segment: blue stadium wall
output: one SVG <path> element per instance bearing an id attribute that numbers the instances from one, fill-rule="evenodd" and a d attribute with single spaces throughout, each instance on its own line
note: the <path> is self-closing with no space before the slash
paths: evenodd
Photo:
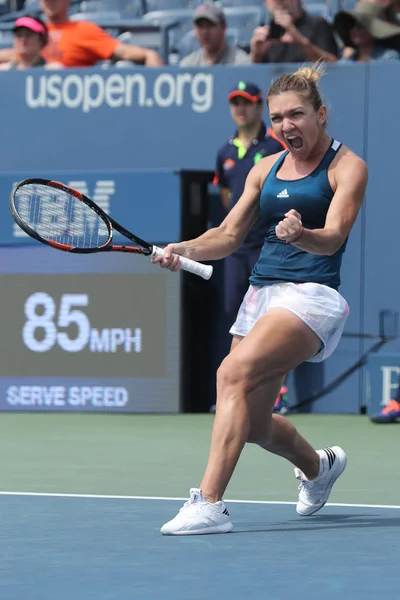
<path id="1" fill-rule="evenodd" d="M 9 214 L 7 200 L 13 182 L 35 175 L 78 183 L 87 193 L 112 211 L 113 216 L 139 232 L 141 236 L 161 244 L 179 238 L 181 232 L 180 171 L 213 171 L 216 150 L 233 131 L 227 104 L 227 93 L 238 80 L 252 80 L 266 90 L 270 81 L 284 71 L 281 65 L 182 70 L 178 68 L 152 69 L 85 69 L 56 72 L 37 70 L 24 73 L 10 72 L 1 75 L 0 93 L 2 130 L 0 188 L 3 201 L 0 223 L 1 275 L 24 271 L 16 256 L 30 247 L 31 241 L 19 235 Z M 345 253 L 341 291 L 351 306 L 346 332 L 336 353 L 322 365 L 305 365 L 290 375 L 290 401 L 294 403 L 325 387 L 358 360 L 374 341 L 363 334 L 378 334 L 380 311 L 390 311 L 386 322 L 389 334 L 393 331 L 391 315 L 398 310 L 400 293 L 398 238 L 400 215 L 398 188 L 400 123 L 398 118 L 399 64 L 378 62 L 370 65 L 332 65 L 322 81 L 322 88 L 329 111 L 329 132 L 365 159 L 370 166 L 370 178 L 366 200 Z M 359 413 L 363 406 L 370 411 L 378 410 L 394 394 L 400 365 L 400 339 L 395 339 L 338 387 L 307 409 L 317 412 Z M 179 411 L 179 405 L 171 399 L 179 393 L 179 385 L 171 383 L 178 371 L 170 366 L 165 384 L 172 394 L 165 412 Z M 161 380 L 158 399 L 148 406 L 156 412 L 163 409 Z M 0 372 L 0 397 L 11 382 Z M 146 411 L 146 403 L 132 404 L 130 410 Z M 166 299 L 179 295 L 175 288 L 164 293 Z M 214 343 L 223 355 L 225 341 Z M 72 269 L 59 258 L 60 269 Z M 8 409 L 1 397 L 0 410 Z M 220 357 L 217 350 L 212 371 Z M 98 263 L 88 270 L 98 272 Z M 143 275 L 143 268 L 138 265 L 138 274 Z M 105 272 L 114 270 L 109 263 Z M 218 338 L 226 334 L 218 330 Z"/>

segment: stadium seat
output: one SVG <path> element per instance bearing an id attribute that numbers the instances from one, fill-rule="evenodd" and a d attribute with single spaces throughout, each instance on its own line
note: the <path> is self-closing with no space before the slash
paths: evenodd
<path id="1" fill-rule="evenodd" d="M 39 4 L 39 0 L 26 0 L 24 6 L 24 11 L 26 11 L 26 14 L 38 14 L 41 10 Z"/>
<path id="2" fill-rule="evenodd" d="M 226 17 L 228 28 L 237 29 L 239 32 L 239 45 L 244 48 L 249 48 L 251 39 L 255 28 L 264 23 L 265 15 L 264 7 L 250 6 L 245 7 L 229 7 L 224 10 Z"/>
<path id="3" fill-rule="evenodd" d="M 141 0 L 85 0 L 80 3 L 79 10 L 80 13 L 84 13 L 107 12 L 117 10 L 123 17 L 130 18 L 137 18 L 141 17 L 143 13 L 142 9 Z"/>
<path id="4" fill-rule="evenodd" d="M 9 48 L 13 46 L 13 34 L 11 28 L 9 31 L 3 30 L 0 31 L 0 49 Z"/>
<path id="5" fill-rule="evenodd" d="M 118 40 L 122 43 L 130 45 L 139 45 L 146 48 L 152 49 L 160 53 L 160 46 L 159 39 L 156 38 L 153 33 L 140 32 L 140 34 L 133 32 L 126 31 L 116 36 Z"/>
<path id="6" fill-rule="evenodd" d="M 333 6 L 333 10 L 334 14 L 342 10 L 345 11 L 352 11 L 357 3 L 357 0 L 337 0 Z"/>
<path id="7" fill-rule="evenodd" d="M 331 8 L 327 4 L 320 2 L 308 2 L 306 6 L 306 10 L 312 15 L 319 16 L 325 19 L 330 23 L 333 19 L 333 13 Z"/>
<path id="8" fill-rule="evenodd" d="M 200 0 L 144 0 L 145 4 L 145 12 L 147 13 L 155 11 L 167 10 L 184 9 L 194 9 L 200 2 Z"/>
<path id="9" fill-rule="evenodd" d="M 95 23 L 99 21 L 109 21 L 113 20 L 118 21 L 121 19 L 121 13 L 118 11 L 99 11 L 95 12 L 81 12 L 70 15 L 70 21 L 91 21 Z"/>
<path id="10" fill-rule="evenodd" d="M 178 46 L 181 39 L 185 34 L 193 28 L 193 9 L 178 9 L 172 10 L 154 11 L 143 15 L 143 20 L 157 26 L 171 26 L 168 36 L 169 36 L 169 47 L 171 52 L 177 52 Z"/>
<path id="11" fill-rule="evenodd" d="M 260 8 L 264 8 L 265 4 L 265 0 L 220 0 L 219 4 L 224 8 L 227 7 L 242 7 L 255 6 Z"/>

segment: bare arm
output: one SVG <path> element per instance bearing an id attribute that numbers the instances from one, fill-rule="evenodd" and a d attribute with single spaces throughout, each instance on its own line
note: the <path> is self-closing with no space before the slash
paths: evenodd
<path id="1" fill-rule="evenodd" d="M 198 261 L 218 260 L 227 256 L 239 247 L 258 218 L 259 212 L 259 200 L 262 184 L 268 170 L 276 159 L 276 155 L 272 157 L 266 157 L 254 166 L 248 175 L 242 196 L 229 213 L 219 227 L 212 228 L 197 238 L 192 240 L 168 245 L 164 250 L 164 257 L 154 257 L 152 262 L 159 263 L 163 267 L 173 271 L 179 269 L 179 255 Z"/>
<path id="2" fill-rule="evenodd" d="M 284 220 L 277 225 L 276 232 L 279 239 L 283 239 L 304 251 L 318 255 L 332 255 L 339 250 L 348 236 L 355 222 L 365 195 L 368 178 L 368 169 L 364 161 L 355 155 L 344 157 L 343 167 L 337 169 L 336 179 L 337 187 L 329 209 L 327 215 L 324 228 L 311 230 L 307 229 L 302 230 L 301 217 L 296 211 L 290 211 Z"/>
<path id="3" fill-rule="evenodd" d="M 328 51 L 324 50 L 320 47 L 314 44 L 306 37 L 293 25 L 288 31 L 291 35 L 295 43 L 300 45 L 308 61 L 317 61 L 321 59 L 326 62 L 337 62 L 338 59 L 336 55 Z"/>
<path id="4" fill-rule="evenodd" d="M 14 49 L 13 48 L 5 49 L 0 50 L 0 63 L 8 63 L 16 59 L 17 55 Z"/>
<path id="5" fill-rule="evenodd" d="M 263 63 L 266 54 L 274 43 L 280 43 L 280 40 L 267 40 L 269 34 L 270 28 L 269 26 L 262 26 L 256 28 L 253 33 L 250 45 L 250 53 L 251 59 L 253 63 Z"/>
<path id="6" fill-rule="evenodd" d="M 261 171 L 257 164 L 250 172 L 247 178 L 243 194 L 237 203 L 228 214 L 220 226 L 209 230 L 194 240 L 187 241 L 182 243 L 185 249 L 185 255 L 192 259 L 200 261 L 205 260 L 216 260 L 226 257 L 239 247 L 258 218 L 259 212 L 259 197 L 261 189 Z"/>
<path id="7" fill-rule="evenodd" d="M 123 60 L 136 62 L 145 64 L 147 66 L 162 66 L 163 62 L 160 56 L 155 51 L 134 45 L 124 44 L 119 44 L 116 48 L 112 56 L 112 59 L 117 60 Z"/>
<path id="8" fill-rule="evenodd" d="M 48 70 L 52 70 L 63 69 L 64 67 L 64 65 L 62 63 L 53 61 L 51 62 L 47 62 L 44 66 L 44 68 Z"/>
<path id="9" fill-rule="evenodd" d="M 230 211 L 230 203 L 229 198 L 230 200 L 230 192 L 229 188 L 223 187 L 221 185 L 220 190 L 221 200 L 223 207 L 227 213 Z"/>
<path id="10" fill-rule="evenodd" d="M 305 55 L 307 60 L 312 61 L 317 61 L 321 59 L 326 62 L 337 62 L 337 46 L 331 29 L 327 22 L 322 19 L 318 29 L 318 34 L 314 39 L 314 43 L 300 32 L 294 22 L 292 15 L 287 11 L 283 9 L 278 9 L 274 11 L 274 22 L 284 28 L 285 32 L 281 39 L 282 42 L 294 43 L 299 45 Z"/>

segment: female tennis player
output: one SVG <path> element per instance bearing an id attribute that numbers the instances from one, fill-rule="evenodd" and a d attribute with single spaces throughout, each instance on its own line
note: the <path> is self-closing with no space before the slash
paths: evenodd
<path id="1" fill-rule="evenodd" d="M 321 65 L 300 67 L 295 73 L 284 74 L 272 83 L 267 95 L 267 103 L 274 132 L 287 146 L 287 150 L 261 160 L 248 175 L 242 197 L 219 227 L 211 229 L 196 239 L 168 245 L 164 250 L 164 256 L 152 260 L 173 271 L 179 269 L 179 255 L 202 261 L 223 259 L 239 246 L 258 217 L 264 221 L 266 234 L 264 246 L 250 278 L 250 285 L 230 332 L 233 336 L 231 351 L 221 364 L 217 376 L 217 404 L 208 463 L 200 487 L 191 489 L 189 499 L 174 518 L 160 529 L 166 535 L 225 533 L 233 528 L 223 497 L 245 443 L 253 443 L 290 461 L 295 467 L 295 475 L 300 481 L 297 511 L 300 515 L 312 515 L 322 508 L 328 499 L 332 486 L 345 469 L 347 460 L 345 452 L 337 446 L 315 451 L 287 419 L 273 413 L 273 405 L 286 374 L 304 361 L 321 362 L 331 355 L 340 340 L 349 311 L 347 303 L 339 293 L 341 263 L 348 236 L 355 222 L 366 191 L 368 172 L 365 162 L 346 147 L 326 134 L 327 109 L 322 102 L 317 83 L 323 72 Z"/>

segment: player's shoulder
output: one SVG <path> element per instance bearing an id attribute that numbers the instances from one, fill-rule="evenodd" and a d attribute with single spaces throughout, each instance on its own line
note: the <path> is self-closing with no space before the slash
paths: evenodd
<path id="1" fill-rule="evenodd" d="M 338 170 L 343 171 L 349 171 L 353 170 L 360 174 L 368 174 L 368 166 L 365 160 L 352 150 L 345 145 L 343 143 L 340 148 L 334 165 Z"/>
<path id="2" fill-rule="evenodd" d="M 270 155 L 265 157 L 258 162 L 256 166 L 258 166 L 259 164 L 260 171 L 263 171 L 271 169 L 272 167 L 281 156 L 287 152 L 287 150 L 281 147 L 281 150 Z"/>
<path id="3" fill-rule="evenodd" d="M 261 159 L 252 169 L 252 173 L 255 179 L 259 181 L 261 187 L 268 176 L 271 170 L 275 164 L 286 151 L 284 148 L 282 151 L 272 154 Z"/>

